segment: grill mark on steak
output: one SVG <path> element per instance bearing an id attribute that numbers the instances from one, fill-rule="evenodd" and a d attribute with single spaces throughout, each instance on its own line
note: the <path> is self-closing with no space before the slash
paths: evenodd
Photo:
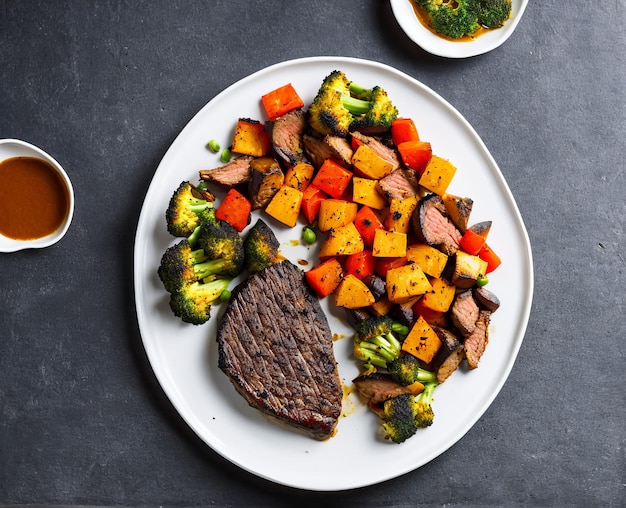
<path id="1" fill-rule="evenodd" d="M 225 312 L 219 323 L 217 336 L 219 356 L 218 365 L 249 405 L 320 440 L 331 437 L 340 415 L 343 393 L 333 350 L 332 334 L 318 300 L 304 283 L 303 272 L 289 261 L 283 261 L 252 275 L 234 290 Z"/>

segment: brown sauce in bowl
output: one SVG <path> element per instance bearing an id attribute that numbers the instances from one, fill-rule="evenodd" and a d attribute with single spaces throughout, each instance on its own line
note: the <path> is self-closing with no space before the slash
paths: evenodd
<path id="1" fill-rule="evenodd" d="M 30 240 L 44 237 L 54 233 L 63 223 L 69 211 L 70 199 L 67 187 L 55 168 L 45 161 L 34 157 L 19 156 L 10 158 L 0 162 L 0 234 L 16 240 Z"/>

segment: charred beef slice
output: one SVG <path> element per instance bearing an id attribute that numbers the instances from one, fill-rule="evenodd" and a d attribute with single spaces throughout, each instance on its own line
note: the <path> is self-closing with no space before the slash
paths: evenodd
<path id="1" fill-rule="evenodd" d="M 224 314 L 219 323 L 217 337 L 219 358 L 218 365 L 249 405 L 320 440 L 332 437 L 341 412 L 343 393 L 333 349 L 332 333 L 318 300 L 305 284 L 303 272 L 289 261 L 282 261 L 254 274 L 234 289 Z"/>
<path id="2" fill-rule="evenodd" d="M 228 188 L 247 183 L 251 177 L 251 168 L 250 164 L 255 158 L 251 156 L 240 156 L 227 164 L 213 169 L 204 169 L 199 171 L 199 178 L 207 182 L 214 183 Z"/>
<path id="3" fill-rule="evenodd" d="M 274 121 L 271 125 L 271 139 L 275 151 L 286 164 L 293 165 L 303 160 L 303 149 L 302 136 L 306 127 L 306 120 L 304 110 L 298 109 L 285 114 Z"/>
<path id="4" fill-rule="evenodd" d="M 449 256 L 455 255 L 459 248 L 459 242 L 462 235 L 455 225 L 448 216 L 444 203 L 439 195 L 432 193 L 423 197 L 420 201 L 412 217 L 412 225 L 413 231 L 420 240 L 429 245 L 434 246 Z"/>

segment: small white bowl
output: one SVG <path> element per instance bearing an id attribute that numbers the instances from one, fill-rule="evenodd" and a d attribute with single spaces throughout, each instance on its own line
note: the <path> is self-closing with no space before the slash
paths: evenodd
<path id="1" fill-rule="evenodd" d="M 69 227 L 73 217 L 74 207 L 74 193 L 72 184 L 67 174 L 59 163 L 51 156 L 39 148 L 24 141 L 13 139 L 0 139 L 0 161 L 15 157 L 33 157 L 38 158 L 46 162 L 54 168 L 57 172 L 66 186 L 68 194 L 68 210 L 64 220 L 57 230 L 49 235 L 40 238 L 29 240 L 18 240 L 10 238 L 0 234 L 0 252 L 13 252 L 26 249 L 47 247 L 59 241 L 66 233 Z"/>
<path id="2" fill-rule="evenodd" d="M 409 38 L 423 49 L 434 55 L 450 58 L 466 58 L 486 53 L 500 46 L 511 36 L 518 24 L 528 3 L 528 0 L 512 0 L 511 18 L 500 28 L 491 30 L 471 41 L 452 41 L 438 36 L 423 26 L 415 13 L 412 0 L 391 0 L 392 11 L 399 25 Z"/>

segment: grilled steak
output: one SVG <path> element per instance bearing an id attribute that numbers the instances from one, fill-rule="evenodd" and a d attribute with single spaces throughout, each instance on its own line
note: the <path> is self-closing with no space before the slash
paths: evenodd
<path id="1" fill-rule="evenodd" d="M 490 324 L 491 312 L 487 310 L 481 310 L 477 321 L 476 326 L 471 334 L 465 338 L 464 342 L 465 354 L 468 366 L 471 369 L 477 368 L 481 357 L 484 352 L 488 342 L 489 337 L 489 333 L 488 329 Z"/>
<path id="2" fill-rule="evenodd" d="M 249 181 L 251 177 L 251 169 L 250 164 L 255 158 L 251 156 L 240 156 L 229 163 L 223 166 L 212 169 L 199 170 L 200 179 L 227 187 L 233 187 Z"/>
<path id="3" fill-rule="evenodd" d="M 306 127 L 306 120 L 304 110 L 298 109 L 285 114 L 274 121 L 271 125 L 271 137 L 273 146 L 276 153 L 289 165 L 293 165 L 303 160 L 303 153 L 302 136 Z"/>
<path id="4" fill-rule="evenodd" d="M 234 289 L 224 314 L 219 323 L 217 335 L 219 357 L 218 366 L 228 377 L 237 390 L 251 406 L 320 440 L 332 437 L 341 412 L 343 393 L 333 349 L 332 335 L 326 318 L 317 299 L 305 284 L 303 273 L 297 266 L 288 261 L 282 261 L 254 274 Z"/>
<path id="5" fill-rule="evenodd" d="M 432 192 L 421 199 L 412 217 L 412 225 L 413 231 L 421 241 L 437 248 L 446 254 L 450 256 L 455 254 L 459 248 L 459 242 L 462 236 L 458 229 L 448 216 L 445 206 L 440 196 Z"/>

